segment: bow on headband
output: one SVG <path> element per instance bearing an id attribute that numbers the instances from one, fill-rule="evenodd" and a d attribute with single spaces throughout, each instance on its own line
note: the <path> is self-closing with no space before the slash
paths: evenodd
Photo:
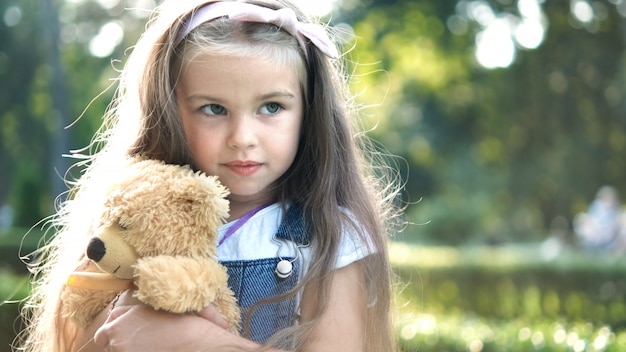
<path id="1" fill-rule="evenodd" d="M 331 58 L 338 58 L 339 56 L 337 49 L 327 35 L 323 26 L 313 23 L 307 23 L 299 22 L 293 10 L 288 8 L 276 10 L 248 3 L 234 2 L 216 2 L 203 6 L 191 15 L 178 35 L 176 40 L 176 44 L 180 43 L 191 31 L 203 23 L 211 21 L 222 17 L 226 17 L 233 20 L 248 22 L 271 23 L 283 29 L 297 39 L 306 57 L 307 52 L 305 38 L 309 40 L 314 45 L 327 56 Z"/>

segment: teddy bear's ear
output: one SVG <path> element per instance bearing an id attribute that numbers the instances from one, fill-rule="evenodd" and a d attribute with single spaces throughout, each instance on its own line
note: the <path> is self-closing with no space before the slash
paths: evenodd
<path id="1" fill-rule="evenodd" d="M 224 219 L 228 217 L 229 207 L 229 203 L 226 197 L 229 192 L 219 181 L 217 177 L 213 176 L 206 176 L 205 174 L 197 172 L 198 173 L 192 173 L 179 182 L 177 188 L 180 192 L 179 196 L 186 199 L 186 201 L 191 202 L 196 204 L 196 208 L 199 212 L 198 216 L 205 218 L 210 223 L 214 225 L 218 225 L 222 223 Z"/>

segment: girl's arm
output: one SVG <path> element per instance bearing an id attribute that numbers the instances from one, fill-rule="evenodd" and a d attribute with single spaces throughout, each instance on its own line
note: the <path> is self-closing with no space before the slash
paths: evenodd
<path id="1" fill-rule="evenodd" d="M 119 306 L 114 309 L 105 323 L 96 333 L 94 339 L 96 344 L 107 351 L 199 351 L 252 351 L 260 346 L 231 333 L 224 328 L 200 316 L 189 314 L 174 314 L 155 310 L 145 305 L 131 305 L 129 306 Z"/>
<path id="2" fill-rule="evenodd" d="M 356 262 L 345 267 L 336 270 L 333 277 L 327 308 L 316 327 L 304 351 L 308 352 L 331 351 L 359 352 L 364 350 L 367 309 L 366 289 L 362 266 L 360 262 Z M 303 294 L 301 306 L 301 316 L 303 321 L 307 321 L 317 305 L 317 295 L 314 285 L 309 284 Z"/>
<path id="3" fill-rule="evenodd" d="M 127 295 L 123 295 L 104 323 L 94 336 L 95 343 L 101 350 L 107 347 L 107 351 L 136 351 L 140 350 L 163 351 L 253 351 L 259 348 L 258 344 L 231 333 L 225 328 L 226 324 L 213 308 L 207 308 L 200 316 L 189 314 L 184 315 L 165 313 L 136 302 Z M 360 264 L 355 263 L 335 271 L 328 306 L 305 349 L 306 352 L 331 351 L 342 351 L 353 352 L 362 351 L 366 324 L 365 320 L 366 312 L 365 286 Z M 310 318 L 317 303 L 316 287 L 309 283 L 302 297 L 301 318 L 304 323 Z"/>
<path id="4" fill-rule="evenodd" d="M 107 342 L 98 341 L 104 346 L 96 345 L 94 337 L 99 329 L 106 323 L 110 324 L 116 318 L 128 313 L 130 309 L 136 306 L 143 306 L 143 304 L 133 297 L 126 291 L 120 298 L 118 302 L 115 304 L 117 308 L 113 309 L 112 305 L 108 306 L 97 315 L 88 327 L 79 331 L 76 341 L 72 347 L 71 352 L 103 352 Z M 219 313 L 214 306 L 209 306 L 197 314 L 196 319 L 190 319 L 197 323 L 207 323 L 197 319 L 197 315 L 225 329 L 228 329 L 228 324 Z M 141 319 L 150 319 L 149 312 L 141 310 L 138 314 L 137 321 L 141 321 Z M 107 339 L 107 336 L 100 336 L 99 339 Z M 116 323 L 124 324 L 125 322 L 116 321 Z M 151 310 L 147 306 L 145 310 Z M 129 325 L 129 329 L 132 329 L 132 325 Z M 142 314 L 146 317 L 141 318 Z M 156 341 L 160 341 L 160 337 Z M 164 312 L 163 315 L 168 315 Z"/>

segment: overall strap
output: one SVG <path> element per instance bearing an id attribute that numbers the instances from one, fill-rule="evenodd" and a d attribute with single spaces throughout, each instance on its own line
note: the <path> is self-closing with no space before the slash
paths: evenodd
<path id="1" fill-rule="evenodd" d="M 307 246 L 310 242 L 310 222 L 305 220 L 306 216 L 302 208 L 296 204 L 291 204 L 285 214 L 276 234 L 276 238 L 278 239 L 291 241 L 299 245 Z"/>

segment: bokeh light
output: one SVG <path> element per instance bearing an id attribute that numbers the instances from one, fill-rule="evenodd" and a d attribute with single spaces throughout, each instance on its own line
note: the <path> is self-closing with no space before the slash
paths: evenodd
<path id="1" fill-rule="evenodd" d="M 110 21 L 103 25 L 96 36 L 92 38 L 89 44 L 89 50 L 92 55 L 96 57 L 108 57 L 122 41 L 124 36 L 124 30 L 121 24 L 116 21 Z"/>
<path id="2" fill-rule="evenodd" d="M 476 35 L 475 44 L 475 56 L 478 63 L 483 67 L 488 69 L 503 68 L 509 67 L 515 60 L 518 49 L 532 50 L 537 48 L 543 43 L 548 26 L 548 22 L 541 8 L 542 0 L 517 0 L 517 7 L 518 13 L 512 13 L 506 12 L 498 13 L 485 1 L 479 0 L 475 1 L 461 1 L 457 6 L 457 13 L 449 18 L 447 22 L 448 29 L 455 35 L 464 35 L 468 27 L 467 21 L 473 21 L 479 25 L 480 29 Z"/>

